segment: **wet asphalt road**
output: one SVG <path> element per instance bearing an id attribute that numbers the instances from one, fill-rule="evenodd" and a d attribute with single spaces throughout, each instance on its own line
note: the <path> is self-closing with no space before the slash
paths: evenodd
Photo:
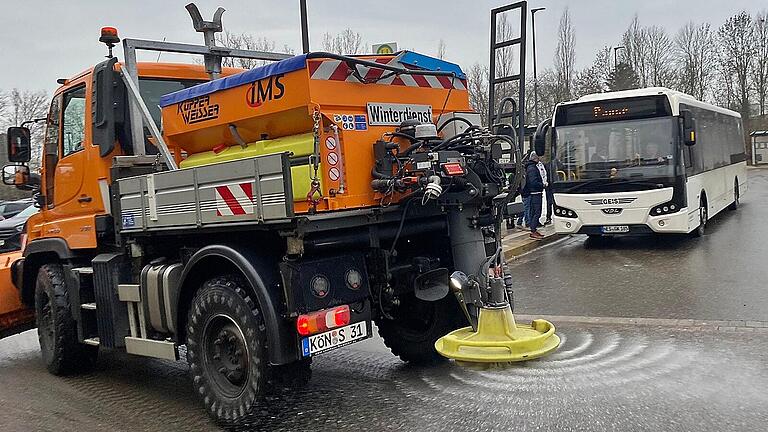
<path id="1" fill-rule="evenodd" d="M 473 370 L 449 364 L 431 368 L 408 367 L 390 354 L 377 338 L 317 357 L 313 366 L 314 377 L 308 388 L 294 393 L 271 395 L 261 420 L 247 430 L 308 431 L 475 431 L 479 430 L 636 431 L 766 431 L 768 425 L 768 331 L 723 331 L 678 327 L 556 323 L 563 342 L 558 352 L 549 357 L 504 369 Z M 516 297 L 519 312 L 564 315 L 627 317 L 691 318 L 702 320 L 767 320 L 768 301 L 762 293 L 768 270 L 762 263 L 768 236 L 758 223 L 768 208 L 768 171 L 750 171 L 750 190 L 738 212 L 716 217 L 705 239 L 630 239 L 586 247 L 582 238 L 573 238 L 530 254 L 512 263 L 517 282 Z M 59 378 L 48 375 L 40 359 L 35 331 L 0 340 L 0 431 L 197 431 L 218 430 L 202 410 L 188 381 L 186 363 L 139 358 L 117 353 L 102 354 L 96 371 L 86 376 Z"/>
<path id="2" fill-rule="evenodd" d="M 313 379 L 308 388 L 295 393 L 271 396 L 261 422 L 242 430 L 308 431 L 329 430 L 354 431 L 473 431 L 484 430 L 621 431 L 764 431 L 768 421 L 768 374 L 764 353 L 768 351 L 768 333 L 726 333 L 680 329 L 563 325 L 558 330 L 564 341 L 559 351 L 547 358 L 506 369 L 474 370 L 448 364 L 431 368 L 408 367 L 389 354 L 377 338 L 315 358 Z M 0 342 L 0 423 L 2 431 L 198 431 L 217 430 L 202 411 L 187 380 L 185 363 L 136 358 L 121 354 L 105 355 L 94 373 L 82 377 L 56 378 L 48 375 L 40 361 L 34 331 Z"/>
<path id="3" fill-rule="evenodd" d="M 714 320 L 768 320 L 768 169 L 751 169 L 749 173 L 749 191 L 742 197 L 740 209 L 734 211 L 724 210 L 709 222 L 705 236 L 699 239 L 687 236 L 629 237 L 597 242 L 587 241 L 586 236 L 575 236 L 551 247 L 545 247 L 515 261 L 515 299 L 518 312 L 563 315 L 664 318 Z"/>

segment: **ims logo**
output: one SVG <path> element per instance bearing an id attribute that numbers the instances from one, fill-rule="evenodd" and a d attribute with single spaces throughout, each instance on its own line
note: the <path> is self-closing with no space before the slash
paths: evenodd
<path id="1" fill-rule="evenodd" d="M 281 80 L 284 76 L 284 74 L 280 74 L 274 76 L 251 83 L 251 84 L 246 93 L 246 100 L 248 105 L 255 108 L 260 106 L 265 102 L 282 98 L 285 92 L 285 87 Z"/>

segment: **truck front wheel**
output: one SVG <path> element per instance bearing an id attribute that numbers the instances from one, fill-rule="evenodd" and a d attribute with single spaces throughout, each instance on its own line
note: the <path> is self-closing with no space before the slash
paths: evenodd
<path id="1" fill-rule="evenodd" d="M 77 335 L 77 324 L 72 316 L 69 293 L 65 283 L 63 267 L 59 264 L 43 264 L 39 269 L 35 283 L 35 305 L 39 340 L 42 356 L 48 370 L 54 375 L 63 375 L 87 371 L 91 369 L 94 364 L 98 354 L 98 347 L 79 343 Z"/>
<path id="2" fill-rule="evenodd" d="M 192 303 L 188 313 L 187 330 L 187 357 L 195 391 L 211 416 L 222 425 L 232 426 L 253 420 L 264 395 L 268 373 L 268 364 L 266 354 L 265 326 L 256 303 L 248 294 L 245 281 L 235 276 L 221 276 L 209 280 L 202 285 Z"/>
<path id="3" fill-rule="evenodd" d="M 459 307 L 455 298 L 451 294 L 439 301 L 429 302 L 420 300 L 412 295 L 401 298 L 401 304 L 393 314 L 392 319 L 382 317 L 376 321 L 379 333 L 388 348 L 403 361 L 415 364 L 429 364 L 441 361 L 446 359 L 436 352 L 434 345 L 437 339 L 458 328 L 468 325 L 464 316 Z"/>

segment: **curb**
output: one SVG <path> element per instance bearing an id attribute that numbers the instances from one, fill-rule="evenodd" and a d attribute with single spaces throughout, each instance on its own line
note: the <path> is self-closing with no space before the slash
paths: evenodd
<path id="1" fill-rule="evenodd" d="M 508 248 L 505 247 L 503 251 L 505 260 L 509 260 L 549 244 L 566 237 L 568 235 L 560 234 L 552 234 L 540 240 L 531 240 L 525 243 Z"/>
<path id="2" fill-rule="evenodd" d="M 693 330 L 711 330 L 723 332 L 751 332 L 768 333 L 768 321 L 736 320 L 708 320 L 686 319 L 642 318 L 610 317 L 594 317 L 578 316 L 536 315 L 521 314 L 514 317 L 520 322 L 527 322 L 537 319 L 544 319 L 555 324 L 562 323 L 599 325 L 618 325 L 649 326 L 675 328 L 681 328 Z"/>

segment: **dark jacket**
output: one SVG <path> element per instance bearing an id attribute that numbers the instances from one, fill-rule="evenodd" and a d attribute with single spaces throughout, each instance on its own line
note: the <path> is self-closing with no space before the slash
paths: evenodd
<path id="1" fill-rule="evenodd" d="M 525 185 L 522 190 L 522 196 L 528 196 L 532 193 L 541 193 L 544 189 L 544 185 L 543 180 L 537 166 L 536 162 L 530 160 L 525 163 L 525 171 L 526 175 L 525 180 Z"/>

